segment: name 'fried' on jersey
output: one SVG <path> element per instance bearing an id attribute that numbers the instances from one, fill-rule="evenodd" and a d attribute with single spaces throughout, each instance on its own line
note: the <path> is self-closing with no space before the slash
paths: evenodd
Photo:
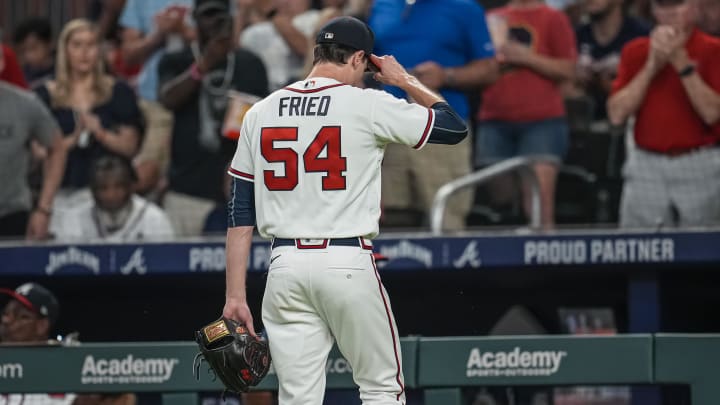
<path id="1" fill-rule="evenodd" d="M 378 219 L 380 215 L 380 172 L 385 146 L 390 143 L 399 143 L 420 148 L 426 143 L 434 121 L 434 110 L 398 99 L 385 92 L 354 87 L 329 78 L 315 78 L 297 82 L 275 92 L 253 106 L 245 115 L 236 152 L 229 172 L 239 180 L 254 182 L 255 211 L 258 230 L 263 237 L 295 238 L 299 235 L 308 238 L 372 237 L 378 233 Z M 318 213 L 310 218 L 308 211 Z"/>
<path id="2" fill-rule="evenodd" d="M 327 115 L 331 100 L 330 96 L 294 96 L 290 97 L 281 97 L 279 100 L 279 116 L 325 116 Z"/>

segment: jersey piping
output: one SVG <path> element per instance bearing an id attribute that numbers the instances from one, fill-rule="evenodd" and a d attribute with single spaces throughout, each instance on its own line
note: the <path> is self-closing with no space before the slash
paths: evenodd
<path id="1" fill-rule="evenodd" d="M 420 149 L 423 145 L 424 146 L 428 139 L 428 135 L 430 134 L 430 130 L 432 129 L 434 118 L 434 113 L 432 109 L 428 109 L 428 118 L 426 126 L 419 142 L 412 148 L 416 149 Z"/>
<path id="2" fill-rule="evenodd" d="M 243 180 L 250 181 L 254 181 L 254 175 L 248 173 L 242 172 L 231 167 L 228 170 L 228 174 L 232 175 L 232 176 Z"/>
<path id="3" fill-rule="evenodd" d="M 335 83 L 337 84 L 333 84 L 321 87 L 314 89 L 297 89 L 290 87 L 285 87 L 284 90 L 286 90 L 304 94 L 317 92 L 336 87 L 342 86 L 346 86 L 348 84 L 342 83 Z"/>

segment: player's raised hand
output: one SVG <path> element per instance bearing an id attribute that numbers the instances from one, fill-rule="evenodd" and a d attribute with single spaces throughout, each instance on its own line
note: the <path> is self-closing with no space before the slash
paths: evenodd
<path id="1" fill-rule="evenodd" d="M 371 53 L 370 58 L 371 62 L 375 64 L 381 71 L 375 74 L 375 79 L 384 84 L 401 87 L 402 84 L 406 83 L 410 75 L 402 65 L 391 55 L 379 57 Z"/>
<path id="2" fill-rule="evenodd" d="M 233 320 L 243 325 L 247 328 L 250 335 L 257 339 L 258 338 L 254 330 L 253 319 L 252 315 L 246 301 L 234 298 L 228 297 L 223 310 L 223 316 Z"/>

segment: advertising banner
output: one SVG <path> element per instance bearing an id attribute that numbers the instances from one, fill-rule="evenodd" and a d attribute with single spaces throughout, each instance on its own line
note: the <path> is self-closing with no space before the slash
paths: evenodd
<path id="1" fill-rule="evenodd" d="M 694 232 L 642 234 L 609 232 L 589 234 L 569 234 L 534 236 L 521 235 L 503 236 L 433 237 L 422 235 L 381 238 L 374 240 L 374 250 L 390 259 L 380 267 L 383 271 L 527 268 L 574 266 L 586 268 L 611 265 L 638 266 L 646 265 L 714 263 L 720 261 L 720 232 Z M 225 272 L 225 241 L 216 241 L 134 244 L 40 245 L 0 245 L 0 275 L 68 276 L 73 275 L 125 275 L 211 273 Z M 267 241 L 255 240 L 250 251 L 249 272 L 262 272 L 268 269 L 270 257 L 270 246 Z"/>
<path id="2" fill-rule="evenodd" d="M 524 385 L 542 384 L 603 383 L 648 383 L 652 381 L 652 336 L 629 335 L 620 337 L 569 337 L 551 336 L 540 338 L 510 337 L 427 338 L 420 341 L 418 384 L 425 387 L 430 386 Z"/>
<path id="3" fill-rule="evenodd" d="M 110 392 L 188 392 L 222 390 L 221 382 L 215 380 L 206 363 L 201 364 L 198 380 L 193 374 L 193 363 L 198 350 L 194 342 L 170 342 L 162 343 L 95 344 L 89 343 L 71 347 L 49 346 L 24 347 L 10 346 L 0 346 L 0 393 Z M 352 368 L 335 347 L 330 354 L 326 367 L 328 388 L 356 388 L 352 376 Z M 415 386 L 416 357 L 418 344 L 416 338 L 401 339 L 405 380 L 408 387 Z M 277 380 L 273 369 L 258 388 L 272 390 L 277 389 Z"/>

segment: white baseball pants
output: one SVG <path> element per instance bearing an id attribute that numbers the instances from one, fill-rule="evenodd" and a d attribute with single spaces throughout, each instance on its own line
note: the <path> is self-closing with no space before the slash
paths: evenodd
<path id="1" fill-rule="evenodd" d="M 362 247 L 334 246 L 318 249 L 304 249 L 293 246 L 280 246 L 272 250 L 270 267 L 262 307 L 262 317 L 268 336 L 273 365 L 279 381 L 279 405 L 322 405 L 326 381 L 325 366 L 334 340 L 352 368 L 354 381 L 358 385 L 363 405 L 404 405 L 405 400 L 399 339 L 389 300 L 373 260 L 371 250 Z"/>

